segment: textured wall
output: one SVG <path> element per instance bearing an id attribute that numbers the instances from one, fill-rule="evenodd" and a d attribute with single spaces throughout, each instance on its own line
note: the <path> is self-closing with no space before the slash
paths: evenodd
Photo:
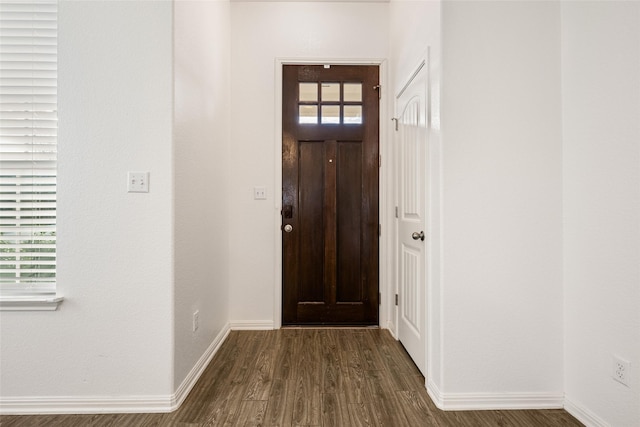
<path id="1" fill-rule="evenodd" d="M 472 400 L 478 396 L 508 402 L 525 395 L 530 405 L 540 393 L 562 404 L 562 141 L 560 83 L 560 11 L 558 2 L 453 1 L 443 3 L 443 75 L 442 108 L 443 162 L 443 338 L 443 392 L 446 397 Z"/>
<path id="2" fill-rule="evenodd" d="M 567 400 L 574 412 L 595 416 L 598 421 L 613 426 L 640 426 L 640 232 L 640 2 L 568 2 L 562 6 L 563 102 L 564 145 L 563 149 L 564 185 L 565 384 Z M 611 378 L 613 354 L 631 362 L 630 388 L 618 383 Z"/>
<path id="3" fill-rule="evenodd" d="M 66 298 L 57 312 L 1 312 L 2 357 L 0 362 L 2 398 L 21 397 L 64 396 L 70 399 L 91 396 L 168 396 L 173 392 L 172 361 L 172 167 L 171 125 L 172 121 L 172 42 L 171 37 L 172 7 L 170 2 L 61 2 L 59 9 L 59 121 L 58 290 Z M 148 194 L 126 192 L 127 171 L 150 171 L 150 190 Z"/>
<path id="4" fill-rule="evenodd" d="M 229 2 L 180 1 L 175 3 L 174 30 L 174 66 L 175 100 L 174 114 L 175 230 L 175 388 L 179 386 L 189 371 L 228 322 L 228 281 L 229 211 L 228 207 L 229 189 L 229 153 L 230 56 Z M 199 327 L 196 333 L 192 331 L 193 312 L 199 311 Z"/>

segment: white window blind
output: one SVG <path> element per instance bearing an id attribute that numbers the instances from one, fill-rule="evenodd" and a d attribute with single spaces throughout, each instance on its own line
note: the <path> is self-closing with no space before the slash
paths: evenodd
<path id="1" fill-rule="evenodd" d="M 56 267 L 56 156 L 57 132 L 57 0 L 0 0 L 0 292 L 4 295 L 26 295 L 55 293 Z"/>

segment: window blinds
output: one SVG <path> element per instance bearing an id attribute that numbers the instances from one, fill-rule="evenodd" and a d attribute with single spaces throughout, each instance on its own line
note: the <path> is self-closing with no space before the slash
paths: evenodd
<path id="1" fill-rule="evenodd" d="M 0 290 L 4 294 L 30 295 L 55 292 L 56 262 L 56 155 L 57 131 L 57 0 L 0 0 Z"/>

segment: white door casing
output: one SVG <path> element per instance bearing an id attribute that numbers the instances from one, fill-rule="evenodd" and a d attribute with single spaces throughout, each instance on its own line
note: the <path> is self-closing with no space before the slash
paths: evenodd
<path id="1" fill-rule="evenodd" d="M 428 129 L 428 90 L 427 67 L 423 64 L 405 86 L 396 99 L 397 131 L 395 135 L 398 162 L 397 166 L 398 228 L 397 254 L 398 266 L 398 338 L 423 374 L 426 374 L 426 321 L 427 265 L 427 189 L 428 163 L 427 159 Z"/>

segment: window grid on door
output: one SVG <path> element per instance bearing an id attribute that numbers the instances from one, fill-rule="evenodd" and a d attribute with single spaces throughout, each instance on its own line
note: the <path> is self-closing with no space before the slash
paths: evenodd
<path id="1" fill-rule="evenodd" d="M 312 125 L 359 125 L 363 124 L 362 87 L 362 82 L 299 82 L 298 87 L 298 123 Z"/>

